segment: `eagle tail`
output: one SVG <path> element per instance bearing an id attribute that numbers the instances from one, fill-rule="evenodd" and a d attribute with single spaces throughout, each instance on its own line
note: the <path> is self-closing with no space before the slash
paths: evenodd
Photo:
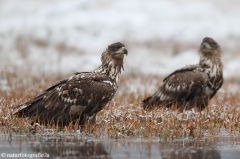
<path id="1" fill-rule="evenodd" d="M 17 106 L 13 108 L 14 115 L 17 115 L 19 117 L 30 117 L 34 116 L 38 113 L 41 112 L 44 107 L 42 107 L 43 99 L 46 93 L 46 91 L 44 94 L 44 92 L 40 94 L 31 100 L 27 102 Z"/>
<path id="2" fill-rule="evenodd" d="M 144 110 L 149 109 L 149 102 L 151 98 L 151 97 L 152 96 L 148 97 L 142 101 L 142 106 Z"/>
<path id="3" fill-rule="evenodd" d="M 51 104 L 51 101 L 56 102 L 57 102 L 58 95 L 59 94 L 55 92 L 58 90 L 54 89 L 60 85 L 61 85 L 69 80 L 67 77 L 66 79 L 58 81 L 52 86 L 47 89 L 38 95 L 34 98 L 27 102 L 19 105 L 13 108 L 13 113 L 19 117 L 31 117 L 39 115 L 37 114 L 42 114 L 46 109 L 47 104 Z M 45 98 L 47 99 L 44 99 Z"/>
<path id="4" fill-rule="evenodd" d="M 142 106 L 144 110 L 151 110 L 158 107 L 159 108 L 164 106 L 168 107 L 169 102 L 170 104 L 169 99 L 168 101 L 165 97 L 167 96 L 165 96 L 157 91 L 158 92 L 156 92 L 151 96 L 148 97 L 142 101 Z"/>
<path id="5" fill-rule="evenodd" d="M 163 101 L 161 101 L 159 96 L 154 95 L 149 97 L 148 97 L 142 101 L 142 106 L 144 110 L 151 110 L 162 105 Z"/>

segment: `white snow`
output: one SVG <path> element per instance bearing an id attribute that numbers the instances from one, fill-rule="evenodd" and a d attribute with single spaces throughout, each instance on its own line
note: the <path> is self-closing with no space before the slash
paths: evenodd
<path id="1" fill-rule="evenodd" d="M 221 46 L 223 51 L 224 75 L 225 78 L 232 77 L 239 78 L 240 74 L 235 72 L 240 72 L 240 56 L 239 52 L 240 48 L 240 18 L 240 1 L 236 0 L 211 0 L 201 1 L 181 0 L 161 1 L 151 0 L 147 1 L 135 0 L 128 1 L 128 0 L 117 1 L 105 0 L 92 1 L 86 0 L 70 0 L 66 1 L 62 0 L 21 0 L 21 2 L 13 0 L 0 0 L 0 72 L 6 68 L 10 69 L 14 66 L 21 68 L 29 68 L 43 71 L 69 73 L 84 71 L 90 71 L 96 68 L 100 63 L 100 55 L 106 48 L 109 44 L 119 41 L 124 43 L 128 49 L 129 55 L 125 58 L 124 67 L 126 73 L 131 72 L 142 72 L 148 74 L 166 75 L 178 68 L 190 64 L 197 63 L 199 58 L 197 51 L 202 39 L 206 36 L 213 37 Z"/>

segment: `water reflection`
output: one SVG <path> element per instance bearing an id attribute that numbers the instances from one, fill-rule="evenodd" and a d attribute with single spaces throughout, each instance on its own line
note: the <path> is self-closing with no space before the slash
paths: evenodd
<path id="1" fill-rule="evenodd" d="M 46 153 L 53 158 L 58 158 L 56 157 L 65 158 L 79 158 L 86 159 L 84 158 L 105 159 L 111 159 L 110 154 L 106 149 L 103 144 L 104 143 L 99 142 L 95 142 L 91 141 L 87 142 L 70 141 L 52 140 L 46 140 L 48 141 L 40 142 L 33 142 L 29 145 L 32 150 L 38 152 Z"/>
<path id="2" fill-rule="evenodd" d="M 3 139 L 0 144 L 0 153 L 29 153 L 27 154 L 35 153 L 48 154 L 52 158 L 61 158 L 65 159 L 70 158 L 78 158 L 83 159 L 87 158 L 94 159 L 130 159 L 134 158 L 151 159 L 193 159 L 224 159 L 231 158 L 235 159 L 240 158 L 240 137 L 224 137 L 214 138 L 206 140 L 200 140 L 196 141 L 192 140 L 181 140 L 170 142 L 166 142 L 134 140 L 113 140 L 95 141 L 97 140 L 90 141 L 86 141 L 71 139 L 48 139 L 42 140 L 36 137 L 35 138 L 27 139 L 26 138 L 14 139 L 11 142 Z"/>
<path id="3" fill-rule="evenodd" d="M 213 147 L 202 144 L 202 142 L 196 143 L 196 141 L 188 141 L 187 143 L 185 142 L 180 142 L 174 143 L 168 144 L 170 143 L 164 143 L 160 144 L 159 148 L 161 152 L 161 155 L 163 159 L 176 159 L 174 158 L 183 159 L 221 159 L 221 157 L 219 151 Z"/>

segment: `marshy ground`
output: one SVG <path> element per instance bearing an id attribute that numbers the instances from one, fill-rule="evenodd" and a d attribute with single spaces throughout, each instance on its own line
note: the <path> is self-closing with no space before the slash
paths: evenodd
<path id="1" fill-rule="evenodd" d="M 233 91 L 232 87 L 236 87 L 240 81 L 232 79 L 226 79 L 224 83 L 223 87 L 211 101 L 208 107 L 204 110 L 200 112 L 196 110 L 184 111 L 181 112 L 170 108 L 170 109 L 163 108 L 150 111 L 144 111 L 141 107 L 141 100 L 150 95 L 152 90 L 157 89 L 161 84 L 162 78 L 154 75 L 134 74 L 127 75 L 123 75 L 120 82 L 119 89 L 114 99 L 101 111 L 97 115 L 96 125 L 88 130 L 97 138 L 131 139 L 133 138 L 154 139 L 159 138 L 159 140 L 170 140 L 188 137 L 191 138 L 201 138 L 209 136 L 215 136 L 220 135 L 224 132 L 230 135 L 240 133 L 240 94 L 237 89 Z M 24 73 L 19 71 L 12 73 L 2 73 L 6 78 L 9 87 L 8 87 L 6 91 L 1 91 L 0 125 L 7 128 L 1 130 L 3 134 L 19 133 L 10 128 L 12 127 L 20 129 L 22 134 L 26 132 L 31 133 L 30 124 L 30 120 L 18 118 L 11 115 L 11 108 L 32 98 L 58 80 L 64 78 L 62 74 L 50 75 L 52 76 L 42 73 L 35 73 L 31 74 L 31 72 Z M 53 127 L 36 126 L 33 133 L 38 133 L 44 129 L 52 128 Z M 72 131 L 71 127 L 65 127 L 65 131 Z"/>
<path id="2" fill-rule="evenodd" d="M 14 117 L 11 113 L 11 108 L 32 98 L 58 80 L 68 76 L 60 74 L 49 74 L 38 72 L 25 71 L 21 72 L 16 67 L 14 71 L 1 72 L 1 76 L 5 79 L 5 86 L 2 84 L 0 102 L 1 102 L 0 113 L 0 131 L 2 143 L 8 143 L 4 145 L 2 150 L 7 149 L 9 143 L 16 143 L 26 145 L 30 148 L 26 149 L 21 148 L 21 151 L 28 153 L 33 152 L 47 152 L 56 157 L 59 156 L 66 157 L 66 151 L 70 151 L 72 156 L 89 156 L 93 155 L 105 158 L 122 158 L 126 157 L 125 153 L 128 153 L 130 158 L 134 157 L 135 153 L 139 152 L 141 158 L 154 158 L 154 155 L 160 155 L 164 158 L 174 158 L 178 156 L 186 157 L 182 149 L 186 149 L 192 157 L 204 155 L 203 152 L 217 157 L 221 156 L 217 150 L 216 145 L 223 143 L 221 148 L 228 146 L 232 146 L 231 150 L 235 151 L 229 155 L 233 157 L 239 152 L 240 118 L 240 101 L 238 87 L 240 80 L 232 79 L 226 79 L 223 86 L 204 111 L 200 112 L 196 110 L 186 111 L 180 112 L 176 110 L 163 108 L 152 111 L 144 111 L 141 107 L 140 103 L 143 98 L 149 95 L 161 85 L 162 77 L 154 75 L 134 74 L 125 74 L 121 76 L 119 89 L 113 101 L 109 102 L 107 106 L 97 115 L 96 125 L 87 129 L 81 133 L 78 127 L 65 127 L 64 130 L 60 130 L 53 126 L 47 126 L 35 124 L 31 126 L 31 121 L 27 119 Z M 224 140 L 230 141 L 228 145 Z M 144 156 L 148 154 L 153 157 Z M 52 151 L 46 151 L 50 148 Z M 126 147 L 130 148 L 129 152 Z"/>
<path id="3" fill-rule="evenodd" d="M 2 152 L 15 153 L 23 152 L 28 154 L 37 153 L 48 154 L 53 158 L 59 156 L 63 158 L 68 156 L 96 158 L 159 158 L 157 156 L 164 158 L 174 158 L 178 157 L 183 158 L 193 157 L 202 158 L 206 157 L 219 158 L 235 157 L 239 155 L 240 113 L 240 100 L 238 91 L 240 80 L 226 79 L 222 88 L 212 100 L 207 108 L 203 112 L 193 111 L 186 111 L 180 112 L 173 109 L 159 109 L 152 111 L 144 111 L 141 107 L 140 103 L 143 98 L 149 95 L 161 85 L 162 77 L 154 75 L 134 74 L 126 74 L 121 76 L 119 89 L 113 101 L 109 102 L 107 106 L 97 115 L 96 125 L 87 129 L 81 133 L 78 127 L 65 127 L 63 131 L 53 126 L 47 126 L 35 124 L 31 126 L 29 119 L 17 118 L 11 114 L 11 108 L 32 98 L 58 80 L 66 77 L 66 75 L 29 72 L 24 72 L 17 69 L 12 72 L 1 72 L 1 77 L 5 77 L 5 85 L 2 84 L 0 101 L 1 105 L 0 110 L 0 128 Z"/>

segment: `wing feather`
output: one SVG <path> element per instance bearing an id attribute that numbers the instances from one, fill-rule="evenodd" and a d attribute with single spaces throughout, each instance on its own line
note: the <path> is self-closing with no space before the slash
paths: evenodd
<path id="1" fill-rule="evenodd" d="M 89 73 L 79 73 L 67 79 L 58 82 L 51 87 L 47 89 L 31 100 L 22 105 L 26 106 L 17 112 L 19 116 L 39 116 L 40 120 L 57 121 L 61 117 L 63 122 L 63 119 L 69 118 L 69 113 L 71 116 L 71 118 L 77 119 L 83 113 L 87 114 L 90 116 L 99 111 L 105 106 L 108 101 L 112 99 L 116 91 L 113 86 L 113 82 L 112 79 L 106 76 L 99 74 L 98 75 Z M 15 109 L 22 107 L 20 106 L 15 107 Z"/>
<path id="2" fill-rule="evenodd" d="M 175 71 L 168 75 L 163 81 L 163 82 L 167 80 L 168 78 L 177 73 L 183 72 L 197 70 L 195 69 L 200 69 L 201 68 L 199 64 L 195 64 L 197 65 L 189 65 L 184 67 L 180 69 L 175 70 Z"/>
<path id="3" fill-rule="evenodd" d="M 44 99 L 46 94 L 55 88 L 61 85 L 67 81 L 69 79 L 63 79 L 65 80 L 61 80 L 57 82 L 52 86 L 45 90 L 35 97 L 27 102 L 19 105 L 13 108 L 14 110 L 14 114 L 17 114 L 19 116 L 28 116 L 30 117 L 37 114 L 35 113 L 37 112 L 33 113 L 35 111 L 40 111 L 42 109 L 43 99 Z"/>
<path id="4" fill-rule="evenodd" d="M 143 107 L 146 109 L 151 108 L 155 106 L 161 105 L 170 106 L 173 104 L 177 104 L 178 107 L 182 106 L 182 105 L 187 103 L 191 105 L 191 106 L 197 101 L 196 96 L 202 96 L 204 92 L 203 86 L 204 88 L 208 83 L 208 76 L 206 73 L 199 71 L 192 71 L 192 70 L 195 66 L 191 68 L 178 69 L 180 70 L 178 72 L 178 70 L 174 72 L 164 80 L 164 84 L 150 97 L 144 100 L 143 103 Z"/>

